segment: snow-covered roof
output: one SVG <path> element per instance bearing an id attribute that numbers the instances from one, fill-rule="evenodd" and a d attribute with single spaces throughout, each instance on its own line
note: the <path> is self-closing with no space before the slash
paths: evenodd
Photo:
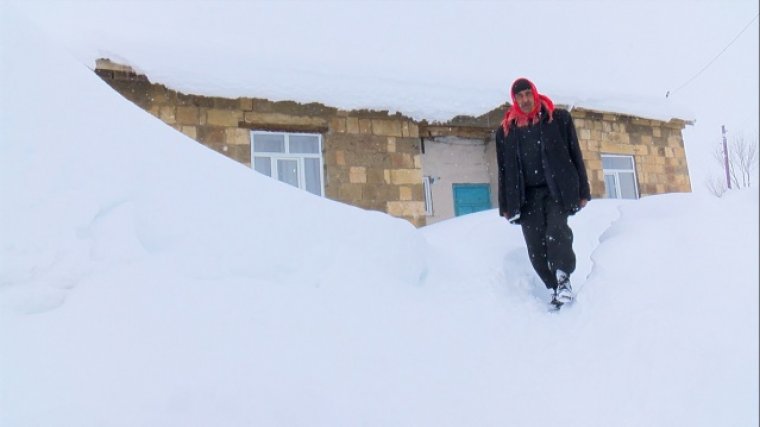
<path id="1" fill-rule="evenodd" d="M 222 87 L 213 82 L 219 81 L 210 74 L 197 73 L 194 80 L 188 81 L 157 69 L 153 71 L 167 81 L 145 75 L 146 67 L 120 63 L 109 58 L 97 58 L 95 69 L 119 71 L 144 76 L 152 82 L 183 93 L 213 97 L 238 98 L 242 97 L 263 98 L 273 101 L 293 101 L 302 103 L 317 102 L 344 110 L 385 110 L 399 113 L 417 120 L 425 120 L 437 123 L 449 122 L 457 116 L 482 116 L 504 104 L 490 93 L 441 86 L 434 88 L 424 85 L 416 86 L 403 82 L 367 77 L 355 77 L 350 85 L 345 79 L 339 83 L 333 75 L 320 76 L 321 80 L 312 80 L 296 91 L 275 85 L 258 83 L 253 79 L 241 80 L 240 84 L 229 87 Z M 580 108 L 594 111 L 627 115 L 663 121 L 678 119 L 688 123 L 693 120 L 692 113 L 685 108 L 669 103 L 665 100 L 628 96 L 593 98 L 561 95 L 553 99 L 556 105 L 569 109 Z M 487 106 L 486 100 L 498 102 Z M 477 107 L 484 108 L 476 112 Z"/>
<path id="2" fill-rule="evenodd" d="M 691 172 L 706 170 L 712 162 L 711 145 L 719 141 L 723 124 L 731 135 L 758 135 L 758 24 L 750 22 L 759 8 L 755 0 L 710 0 L 695 2 L 689 0 L 604 2 L 600 1 L 416 1 L 412 2 L 323 0 L 317 1 L 150 1 L 91 1 L 87 0 L 25 1 L 6 0 L 91 69 L 97 58 L 105 57 L 131 65 L 154 80 L 182 92 L 225 97 L 259 97 L 277 101 L 317 102 L 343 109 L 369 109 L 394 111 L 421 120 L 444 122 L 458 115 L 478 116 L 508 101 L 508 87 L 515 78 L 527 77 L 558 104 L 667 121 L 676 118 L 695 123 L 683 131 Z"/>

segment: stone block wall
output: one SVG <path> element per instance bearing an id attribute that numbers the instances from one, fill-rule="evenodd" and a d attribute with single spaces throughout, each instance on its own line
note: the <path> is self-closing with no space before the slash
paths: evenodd
<path id="1" fill-rule="evenodd" d="M 345 111 L 315 103 L 303 104 L 290 101 L 273 102 L 265 99 L 249 98 L 228 99 L 184 94 L 150 82 L 147 77 L 136 73 L 129 68 L 106 60 L 99 60 L 95 72 L 119 93 L 174 128 L 208 147 L 250 167 L 251 163 L 251 130 L 318 133 L 323 137 L 323 155 L 326 197 L 360 207 L 384 212 L 409 221 L 416 226 L 422 226 L 426 223 L 420 152 L 419 127 L 413 120 L 399 114 L 392 115 L 385 111 L 357 110 Z"/>
<path id="2" fill-rule="evenodd" d="M 654 120 L 575 107 L 571 111 L 586 165 L 593 198 L 603 198 L 606 193 L 601 157 L 604 154 L 629 155 L 634 157 L 638 185 L 640 196 L 677 192 L 690 192 L 691 188 L 682 132 L 688 122 L 678 119 L 668 121 Z M 444 134 L 478 138 L 477 128 L 493 130 L 499 125 L 509 104 L 505 104 L 478 117 L 460 116 L 451 120 L 448 124 L 459 129 L 451 129 Z M 493 132 L 486 139 L 493 143 L 494 137 Z M 444 128 L 439 126 L 434 128 L 440 133 Z M 557 107 L 568 109 L 564 104 Z M 428 127 L 424 127 L 426 136 Z"/>
<path id="3" fill-rule="evenodd" d="M 603 197 L 605 193 L 601 154 L 630 155 L 634 157 L 640 196 L 677 192 L 690 192 L 691 188 L 682 132 L 685 125 L 684 121 L 675 119 L 668 122 L 615 114 L 604 113 L 576 108 L 571 113 L 573 117 L 588 173 L 593 197 Z"/>
<path id="4" fill-rule="evenodd" d="M 364 111 L 340 111 L 330 119 L 329 131 L 325 136 L 326 151 L 325 162 L 327 177 L 327 197 L 367 209 L 383 211 L 397 217 L 406 218 L 419 227 L 425 224 L 425 210 L 419 134 L 419 127 L 409 119 L 403 117 Z"/>
<path id="5" fill-rule="evenodd" d="M 250 167 L 251 163 L 251 130 L 317 133 L 322 135 L 325 188 L 325 197 L 367 209 L 381 211 L 406 220 L 419 227 L 426 224 L 421 147 L 421 137 L 444 136 L 493 140 L 493 131 L 500 121 L 506 105 L 497 108 L 479 117 L 460 116 L 445 124 L 430 124 L 385 111 L 359 110 L 346 111 L 316 103 L 303 104 L 291 101 L 276 102 L 255 98 L 232 99 L 184 94 L 150 82 L 147 77 L 134 72 L 131 68 L 105 60 L 99 60 L 95 72 L 117 91 L 142 108 L 200 143 Z M 605 187 L 601 154 L 630 155 L 634 157 L 640 196 L 691 190 L 682 134 L 686 122 L 676 119 L 667 122 L 577 108 L 571 111 L 585 159 L 593 198 L 605 197 Z"/>

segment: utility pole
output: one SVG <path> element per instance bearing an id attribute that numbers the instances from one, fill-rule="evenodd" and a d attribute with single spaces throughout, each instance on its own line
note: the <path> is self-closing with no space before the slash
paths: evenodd
<path id="1" fill-rule="evenodd" d="M 727 142 L 725 125 L 722 125 L 722 140 L 723 144 L 724 166 L 726 176 L 727 188 L 731 190 L 731 183 L 729 167 L 729 160 Z"/>

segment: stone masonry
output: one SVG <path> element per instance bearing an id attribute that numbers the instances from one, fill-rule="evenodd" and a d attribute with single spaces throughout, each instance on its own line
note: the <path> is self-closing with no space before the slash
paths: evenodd
<path id="1" fill-rule="evenodd" d="M 572 112 L 587 169 L 592 190 L 592 196 L 601 197 L 604 193 L 604 179 L 601 160 L 601 154 L 615 154 L 630 155 L 634 157 L 640 196 L 677 192 L 690 192 L 691 188 L 682 132 L 687 122 L 675 118 L 668 122 L 644 119 L 636 117 L 598 112 L 576 108 Z"/>
<path id="2" fill-rule="evenodd" d="M 119 93 L 171 126 L 208 147 L 250 167 L 251 163 L 251 130 L 317 133 L 323 135 L 323 154 L 326 197 L 366 209 L 381 211 L 409 221 L 416 226 L 426 225 L 420 149 L 419 127 L 412 119 L 398 114 L 392 115 L 385 111 L 356 110 L 344 111 L 317 103 L 303 104 L 290 101 L 273 102 L 265 99 L 249 98 L 228 99 L 184 94 L 150 82 L 146 76 L 135 73 L 132 69 L 104 59 L 97 62 L 96 73 Z"/>
<path id="3" fill-rule="evenodd" d="M 251 163 L 251 130 L 318 133 L 323 136 L 323 154 L 326 197 L 366 209 L 381 211 L 409 221 L 416 226 L 426 225 L 423 181 L 422 138 L 446 135 L 493 140 L 493 131 L 501 120 L 506 104 L 479 117 L 459 116 L 446 123 L 417 122 L 398 113 L 392 115 L 385 111 L 359 110 L 346 111 L 316 103 L 303 104 L 291 101 L 276 102 L 255 98 L 240 98 L 234 99 L 183 94 L 151 81 L 127 67 L 102 58 L 97 64 L 95 72 L 118 92 L 139 106 L 200 143 L 250 167 Z M 593 198 L 604 197 L 605 188 L 601 154 L 630 155 L 634 157 L 640 196 L 691 191 L 682 133 L 687 122 L 676 118 L 667 122 L 577 108 L 571 110 L 588 171 Z"/>
<path id="4" fill-rule="evenodd" d="M 595 111 L 575 106 L 571 111 L 588 174 L 593 198 L 602 198 L 606 194 L 601 155 L 633 155 L 636 171 L 636 175 L 640 196 L 679 192 L 691 192 L 691 188 L 682 132 L 688 122 L 680 119 L 672 119 L 668 121 L 652 120 L 626 115 Z M 420 125 L 424 136 L 456 136 L 480 139 L 493 142 L 495 129 L 499 124 L 508 105 L 503 105 L 479 117 L 458 116 L 445 125 L 430 125 L 424 122 Z M 559 104 L 558 108 L 567 108 Z"/>

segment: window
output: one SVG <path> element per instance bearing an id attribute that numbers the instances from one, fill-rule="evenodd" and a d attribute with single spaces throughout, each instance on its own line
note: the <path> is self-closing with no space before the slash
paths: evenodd
<path id="1" fill-rule="evenodd" d="M 283 133 L 277 132 L 252 131 L 252 165 L 255 170 L 263 174 L 283 182 L 305 190 L 322 197 L 324 193 L 323 187 L 322 142 L 321 135 L 317 134 Z"/>
<path id="2" fill-rule="evenodd" d="M 635 172 L 634 159 L 632 156 L 615 155 L 602 155 L 602 163 L 604 174 L 606 193 L 606 198 L 633 199 L 637 199 L 639 195 L 637 185 L 637 181 Z"/>
<path id="3" fill-rule="evenodd" d="M 431 186 L 433 182 L 433 178 L 430 176 L 423 176 L 423 182 L 425 202 L 425 207 L 426 215 L 433 215 L 433 204 Z"/>

